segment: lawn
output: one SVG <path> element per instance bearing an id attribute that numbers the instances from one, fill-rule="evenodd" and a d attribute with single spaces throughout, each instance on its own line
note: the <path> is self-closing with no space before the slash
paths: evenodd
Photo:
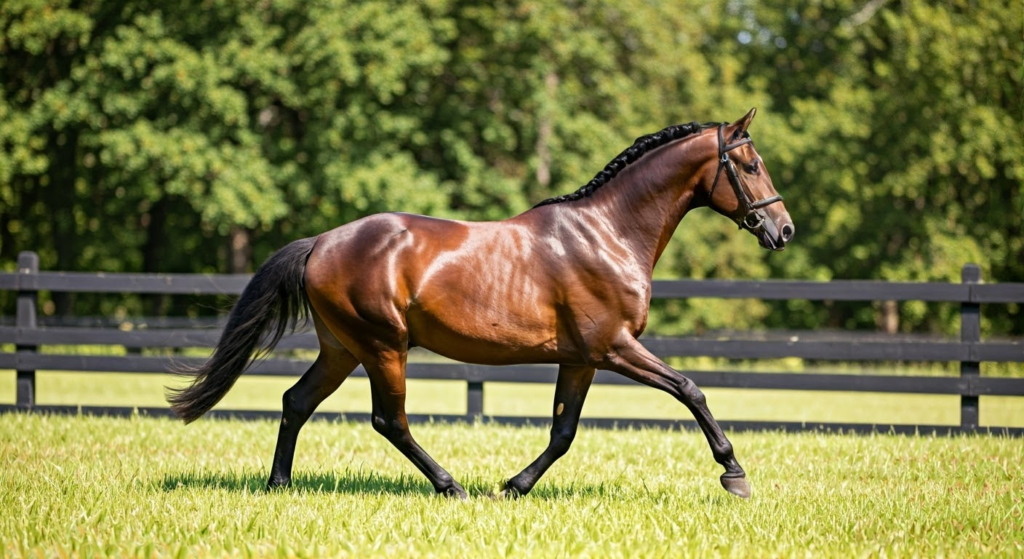
<path id="1" fill-rule="evenodd" d="M 854 422 L 884 424 L 958 425 L 960 421 L 960 398 L 954 395 L 929 395 L 708 388 L 704 390 L 713 414 L 721 420 L 774 420 L 820 422 Z M 111 373 L 41 372 L 37 374 L 37 403 L 44 404 L 142 406 L 165 406 L 163 386 L 181 381 L 170 376 Z M 664 419 L 690 418 L 686 409 L 669 396 L 647 387 L 597 385 L 592 388 L 584 409 L 584 417 L 634 417 Z M 485 383 L 484 408 L 489 415 L 549 416 L 553 386 L 533 384 Z M 465 412 L 466 389 L 464 381 L 409 380 L 407 411 L 424 414 L 461 414 Z M 296 379 L 243 376 L 218 408 L 280 410 L 281 395 Z M 1013 427 L 1024 427 L 1024 397 L 982 396 L 980 408 L 982 425 Z M 319 408 L 323 411 L 348 412 L 370 412 L 369 382 L 364 378 L 351 378 Z M 0 403 L 14 403 L 15 376 L 13 371 L 0 371 Z"/>
<path id="2" fill-rule="evenodd" d="M 167 419 L 71 417 L 0 414 L 0 553 L 6 556 L 369 556 L 504 557 L 607 556 L 1011 556 L 1024 554 L 1024 485 L 1021 440 L 992 436 L 926 437 L 761 433 L 737 433 L 731 437 L 755 490 L 747 502 L 727 494 L 718 485 L 719 470 L 699 432 L 582 429 L 571 452 L 556 464 L 531 495 L 516 501 L 493 501 L 486 497 L 495 484 L 519 471 L 546 443 L 545 429 L 456 424 L 415 425 L 416 438 L 472 493 L 468 503 L 438 499 L 410 463 L 364 423 L 312 422 L 299 438 L 294 489 L 270 493 L 263 492 L 276 434 L 275 421 L 204 420 L 187 427 Z"/>
<path id="3" fill-rule="evenodd" d="M 293 490 L 263 492 L 277 430 L 276 421 L 205 420 L 187 427 L 167 419 L 136 417 L 131 419 L 5 414 L 0 423 L 0 554 L 7 556 L 385 556 L 489 557 L 610 556 L 1008 556 L 1024 554 L 1024 451 L 1020 440 L 994 436 L 924 437 L 762 433 L 737 433 L 730 436 L 754 487 L 753 499 L 743 502 L 719 488 L 717 467 L 701 434 L 680 431 L 582 429 L 573 448 L 525 499 L 497 502 L 487 498 L 497 484 L 527 465 L 546 444 L 546 429 L 457 424 L 414 425 L 419 442 L 466 487 L 473 497 L 467 503 L 438 499 L 414 467 L 366 424 L 316 421 L 300 437 Z M 719 418 L 958 424 L 959 398 L 946 396 L 706 389 L 710 407 Z M 38 399 L 43 404 L 162 406 L 162 387 L 174 380 L 158 375 L 40 372 L 37 377 Z M 594 386 L 583 415 L 593 417 L 690 418 L 684 407 L 666 396 L 644 387 Z M 544 416 L 550 412 L 551 386 L 487 383 L 484 407 L 490 414 Z M 409 381 L 409 412 L 432 414 L 464 413 L 465 383 L 449 381 Z M 244 376 L 219 408 L 278 410 L 281 394 L 294 379 Z M 981 398 L 982 424 L 1024 426 L 1024 398 Z M 320 408 L 331 411 L 370 411 L 367 380 L 352 378 Z M 0 402 L 14 401 L 14 373 L 0 370 Z"/>

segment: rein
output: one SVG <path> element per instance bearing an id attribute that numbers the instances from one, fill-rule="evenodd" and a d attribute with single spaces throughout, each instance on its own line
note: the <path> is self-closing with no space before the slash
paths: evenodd
<path id="1" fill-rule="evenodd" d="M 734 164 L 730 158 L 728 152 L 739 147 L 754 142 L 744 130 L 744 136 L 740 141 L 726 145 L 723 133 L 726 124 L 722 123 L 718 128 L 719 164 L 709 196 L 713 196 L 714 191 L 723 168 L 734 190 L 737 200 L 746 215 L 739 224 L 740 228 L 745 228 L 753 233 L 762 229 L 766 216 L 761 209 L 773 203 L 784 200 L 781 194 L 765 198 L 752 202 L 741 184 L 738 173 Z"/>

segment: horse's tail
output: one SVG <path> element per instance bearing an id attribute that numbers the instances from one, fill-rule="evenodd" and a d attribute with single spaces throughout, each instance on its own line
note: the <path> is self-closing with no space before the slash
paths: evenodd
<path id="1" fill-rule="evenodd" d="M 182 375 L 195 377 L 187 388 L 166 390 L 171 410 L 187 424 L 199 418 L 221 400 L 252 361 L 266 355 L 276 346 L 292 320 L 309 319 L 309 305 L 303 282 L 306 261 L 317 240 L 313 237 L 293 242 L 274 254 L 259 268 L 233 308 L 213 354 L 207 363 L 197 369 L 182 371 Z"/>

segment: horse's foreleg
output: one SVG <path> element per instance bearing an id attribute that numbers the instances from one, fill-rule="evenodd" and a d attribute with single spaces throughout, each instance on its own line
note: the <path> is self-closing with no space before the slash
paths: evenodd
<path id="1" fill-rule="evenodd" d="M 602 367 L 614 371 L 643 384 L 660 389 L 672 395 L 689 409 L 709 442 L 715 460 L 726 468 L 726 472 L 721 477 L 721 483 L 728 492 L 747 499 L 751 491 L 744 471 L 735 458 L 732 446 L 707 407 L 705 396 L 691 380 L 669 366 L 653 355 L 631 336 L 624 334 L 623 340 L 607 358 L 607 363 Z"/>
<path id="2" fill-rule="evenodd" d="M 571 366 L 561 365 L 558 375 L 553 406 L 553 418 L 549 444 L 542 454 L 521 472 L 507 482 L 497 497 L 514 497 L 528 494 L 550 466 L 568 451 L 575 436 L 583 404 L 594 377 L 595 368 L 587 366 Z"/>
<path id="3" fill-rule="evenodd" d="M 358 360 L 344 348 L 321 343 L 321 352 L 314 363 L 293 387 L 286 391 L 283 397 L 283 410 L 268 488 L 290 485 L 292 466 L 296 443 L 299 431 L 321 402 L 337 389 L 358 364 Z"/>
<path id="4" fill-rule="evenodd" d="M 468 495 L 461 485 L 456 482 L 449 473 L 436 463 L 414 439 L 410 432 L 405 411 L 405 353 L 398 355 L 384 355 L 374 362 L 363 363 L 370 378 L 373 404 L 372 414 L 372 423 L 375 430 L 389 441 L 419 469 L 428 479 L 437 493 L 445 496 L 466 499 Z"/>

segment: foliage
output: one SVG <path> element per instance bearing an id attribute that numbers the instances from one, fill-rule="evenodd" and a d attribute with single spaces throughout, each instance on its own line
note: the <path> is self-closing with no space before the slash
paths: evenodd
<path id="1" fill-rule="evenodd" d="M 929 2 L 808 4 L 782 1 L 750 13 L 752 37 L 747 67 L 754 70 L 785 118 L 776 135 L 762 150 L 784 192 L 793 191 L 786 205 L 814 237 L 794 244 L 798 257 L 770 260 L 778 274 L 916 281 L 960 281 L 960 268 L 966 261 L 980 264 L 985 278 L 1021 282 L 1024 257 L 1024 148 L 1020 134 L 1022 52 L 1016 39 L 1024 32 L 1024 9 L 1018 2 Z M 947 331 L 957 326 L 949 311 L 925 314 L 920 306 L 904 307 L 904 327 Z M 1002 329 L 1022 330 L 1010 314 L 993 317 Z"/>
<path id="2" fill-rule="evenodd" d="M 1024 145 L 1021 135 L 1023 9 L 1020 2 L 793 2 L 789 0 L 662 4 L 633 0 L 512 2 L 487 5 L 459 0 L 407 3 L 384 0 L 118 2 L 51 0 L 13 0 L 0 4 L 0 269 L 12 269 L 18 250 L 37 250 L 44 269 L 167 272 L 222 272 L 249 269 L 285 243 L 376 212 L 398 210 L 466 219 L 502 219 L 544 198 L 576 189 L 635 137 L 678 122 L 734 119 L 754 105 L 761 109 L 751 133 L 797 225 L 797 239 L 785 253 L 770 255 L 720 217 L 698 210 L 686 218 L 656 271 L 659 277 L 850 278 L 957 281 L 962 264 L 976 261 L 990 280 L 1024 282 Z M 759 326 L 873 328 L 880 308 L 722 301 L 710 306 L 684 301 L 653 310 L 651 327 L 665 332 Z M 906 303 L 901 309 L 901 330 L 949 332 L 957 327 L 953 312 Z M 1003 333 L 1024 333 L 1017 308 L 986 314 L 986 328 Z M 99 312 L 93 299 L 55 297 L 56 314 Z M 147 312 L 168 312 L 159 302 Z"/>

